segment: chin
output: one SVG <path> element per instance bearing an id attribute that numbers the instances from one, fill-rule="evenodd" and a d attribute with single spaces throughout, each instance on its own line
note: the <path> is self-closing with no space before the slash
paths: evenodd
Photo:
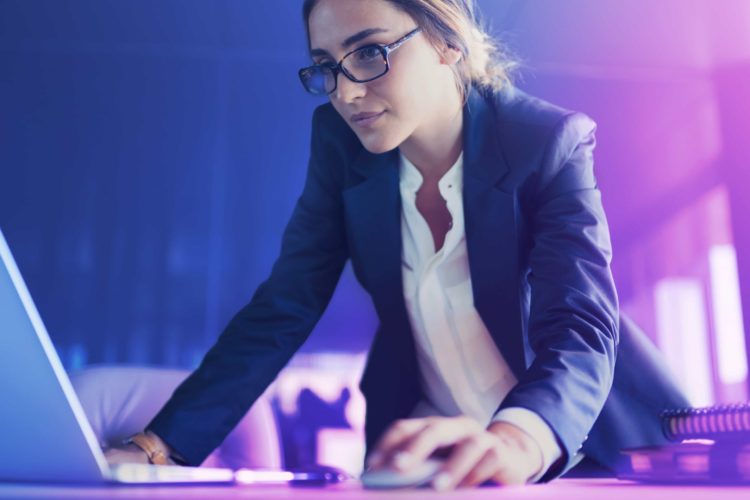
<path id="1" fill-rule="evenodd" d="M 373 154 L 381 154 L 392 150 L 398 147 L 399 143 L 395 138 L 378 136 L 366 136 L 364 137 L 359 137 L 361 143 L 366 150 Z"/>

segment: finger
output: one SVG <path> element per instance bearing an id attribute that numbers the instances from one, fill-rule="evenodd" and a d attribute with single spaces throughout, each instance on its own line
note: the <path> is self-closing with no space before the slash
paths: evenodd
<path id="1" fill-rule="evenodd" d="M 390 458 L 394 451 L 398 449 L 402 443 L 427 425 L 428 419 L 402 419 L 393 423 L 383 435 L 373 449 L 368 458 L 368 467 L 377 467 L 387 462 Z"/>
<path id="2" fill-rule="evenodd" d="M 496 483 L 502 485 L 517 485 L 526 484 L 528 481 L 530 476 L 524 474 L 524 468 L 519 466 L 518 462 L 510 463 L 506 462 L 506 467 L 499 467 L 497 472 L 490 478 Z"/>
<path id="3" fill-rule="evenodd" d="M 414 435 L 404 444 L 398 457 L 400 459 L 395 464 L 399 469 L 406 470 L 421 463 L 433 454 L 438 449 L 453 445 L 466 439 L 472 435 L 484 431 L 475 420 L 468 418 L 452 418 L 436 420 L 429 423 L 419 432 Z"/>
<path id="4" fill-rule="evenodd" d="M 443 490 L 453 489 L 469 475 L 480 462 L 484 456 L 492 447 L 494 441 L 484 434 L 473 434 L 462 441 L 456 446 L 453 452 L 444 464 L 442 471 L 433 482 L 434 489 Z"/>
<path id="5" fill-rule="evenodd" d="M 473 487 L 481 484 L 488 480 L 493 479 L 493 476 L 501 473 L 504 466 L 502 459 L 499 458 L 497 454 L 493 449 L 488 449 L 479 461 L 469 473 L 458 484 L 457 488 L 469 487 Z"/>

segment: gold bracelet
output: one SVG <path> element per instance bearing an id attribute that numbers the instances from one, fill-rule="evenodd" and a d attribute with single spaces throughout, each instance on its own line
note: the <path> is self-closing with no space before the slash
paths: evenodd
<path id="1" fill-rule="evenodd" d="M 156 441 L 144 433 L 137 433 L 126 439 L 123 443 L 126 444 L 133 444 L 146 453 L 149 463 L 157 465 L 167 465 L 169 464 L 167 456 Z"/>

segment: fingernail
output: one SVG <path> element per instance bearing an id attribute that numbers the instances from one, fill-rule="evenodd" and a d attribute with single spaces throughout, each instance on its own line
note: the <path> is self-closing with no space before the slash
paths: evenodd
<path id="1" fill-rule="evenodd" d="M 447 490 L 451 485 L 452 480 L 450 475 L 446 473 L 439 473 L 432 482 L 433 487 L 437 490 L 442 491 Z"/>
<path id="2" fill-rule="evenodd" d="M 397 453 L 394 457 L 394 464 L 399 468 L 404 468 L 410 466 L 413 462 L 414 458 L 412 454 L 403 451 Z"/>

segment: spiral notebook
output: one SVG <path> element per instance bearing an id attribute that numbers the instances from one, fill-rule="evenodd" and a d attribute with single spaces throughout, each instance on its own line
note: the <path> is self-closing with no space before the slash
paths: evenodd
<path id="1" fill-rule="evenodd" d="M 750 402 L 695 408 L 683 408 L 664 411 L 660 414 L 664 436 L 673 443 L 665 446 L 637 448 L 622 450 L 623 464 L 617 472 L 619 478 L 642 482 L 673 483 L 750 484 Z"/>
<path id="2" fill-rule="evenodd" d="M 681 441 L 687 439 L 709 439 L 717 441 L 744 439 L 750 439 L 750 402 L 698 408 L 687 408 L 664 411 L 661 415 L 662 424 L 664 435 L 671 441 Z"/>

